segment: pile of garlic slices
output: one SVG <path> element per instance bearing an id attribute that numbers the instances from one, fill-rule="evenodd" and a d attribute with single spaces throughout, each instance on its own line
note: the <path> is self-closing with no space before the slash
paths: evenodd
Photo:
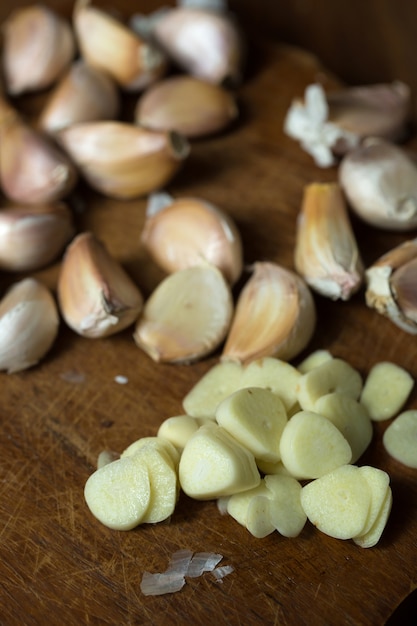
<path id="1" fill-rule="evenodd" d="M 280 359 L 267 357 L 253 361 L 247 365 L 226 361 L 215 364 L 183 398 L 184 414 L 168 418 L 162 422 L 156 436 L 142 438 L 133 443 L 118 457 L 101 454 L 97 470 L 88 478 L 85 487 L 85 500 L 92 514 L 105 525 L 113 529 L 128 530 L 142 523 L 155 523 L 169 519 L 174 512 L 180 491 L 197 500 L 217 500 L 220 511 L 229 514 L 255 537 L 262 538 L 276 531 L 286 537 L 295 537 L 300 534 L 307 520 L 330 537 L 352 540 L 361 547 L 372 547 L 379 541 L 393 504 L 389 475 L 381 469 L 356 464 L 371 442 L 373 435 L 372 422 L 399 416 L 415 383 L 407 371 L 392 363 L 382 362 L 374 366 L 364 382 L 359 372 L 348 363 L 325 350 L 315 351 L 296 367 Z"/>

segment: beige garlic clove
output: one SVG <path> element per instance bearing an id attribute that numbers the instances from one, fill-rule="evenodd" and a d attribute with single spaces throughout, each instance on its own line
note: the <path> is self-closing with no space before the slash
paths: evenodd
<path id="1" fill-rule="evenodd" d="M 314 291 L 332 299 L 348 300 L 359 288 L 363 282 L 364 269 L 349 217 L 344 197 L 338 183 L 313 183 L 305 186 L 301 209 L 297 219 L 295 252 L 294 257 L 295 268 L 303 277 L 307 283 Z"/>
<path id="2" fill-rule="evenodd" d="M 105 246 L 91 232 L 84 232 L 75 237 L 67 248 L 62 264 L 58 282 L 58 301 L 62 315 L 67 325 L 80 335 L 91 338 L 104 337 L 117 333 L 134 323 L 142 310 L 143 299 L 140 291 L 117 260 L 113 258 Z"/>
<path id="3" fill-rule="evenodd" d="M 7 271 L 34 271 L 47 265 L 56 259 L 75 232 L 71 210 L 63 203 L 56 204 L 8 207 L 0 210 L 0 268 Z"/>
<path id="4" fill-rule="evenodd" d="M 243 249 L 240 234 L 232 218 L 214 205 L 200 198 L 186 197 L 175 199 L 166 194 L 155 194 L 151 196 L 148 204 L 147 215 L 141 237 L 142 242 L 156 263 L 164 270 L 169 273 L 206 262 L 220 269 L 228 282 L 233 285 L 240 277 L 243 266 Z M 154 207 L 162 199 L 166 203 L 155 212 Z"/>
<path id="5" fill-rule="evenodd" d="M 400 328 L 411 334 L 417 334 L 417 239 L 412 239 L 401 244 L 385 254 L 366 270 L 366 278 L 367 286 L 365 297 L 367 305 L 388 318 Z"/>
<path id="6" fill-rule="evenodd" d="M 147 89 L 138 100 L 134 114 L 135 122 L 141 126 L 157 130 L 174 130 L 189 138 L 204 137 L 221 131 L 228 127 L 239 113 L 234 95 L 222 87 L 191 76 L 178 75 L 159 81 Z"/>
<path id="7" fill-rule="evenodd" d="M 39 127 L 49 133 L 53 133 L 73 124 L 98 120 L 111 120 L 117 118 L 120 108 L 120 100 L 118 88 L 112 78 L 102 70 L 89 65 L 82 59 L 77 59 L 59 82 L 49 97 L 41 113 L 39 120 Z"/>
<path id="8" fill-rule="evenodd" d="M 52 85 L 68 67 L 76 53 L 76 44 L 70 24 L 53 10 L 43 5 L 32 5 L 14 10 L 3 25 L 3 66 L 6 90 L 11 95 L 15 96 L 25 92 L 41 90 Z"/>
<path id="9" fill-rule="evenodd" d="M 11 286 L 0 302 L 0 369 L 12 373 L 26 369 L 35 365 L 45 356 L 52 346 L 57 336 L 59 325 L 59 319 L 58 310 L 54 299 L 48 288 L 38 281 L 32 278 L 27 278 Z"/>
<path id="10" fill-rule="evenodd" d="M 156 80 L 163 76 L 167 68 L 167 61 L 165 55 L 153 44 L 142 39 L 130 28 L 98 7 L 93 7 L 90 0 L 77 0 L 74 7 L 73 22 L 78 43 L 82 56 L 88 63 L 105 71 L 110 74 L 120 87 L 128 91 L 137 91 L 143 89 Z"/>
<path id="11" fill-rule="evenodd" d="M 397 231 L 406 231 L 414 229 L 417 225 L 417 165 L 403 148 L 383 139 L 373 138 L 368 138 L 357 148 L 348 153 L 341 162 L 339 169 L 339 182 L 353 211 L 364 221 L 373 226 L 383 229 Z"/>
<path id="12" fill-rule="evenodd" d="M 229 327 L 233 310 L 233 303 L 231 291 L 221 272 L 216 268 L 208 264 L 203 264 L 178 271 L 165 278 L 152 293 L 145 303 L 142 314 L 135 327 L 134 336 L 135 343 L 155 361 L 173 363 L 189 363 L 202 358 L 213 352 L 223 342 Z"/>
<path id="13" fill-rule="evenodd" d="M 316 312 L 314 300 L 309 288 L 303 279 L 291 271 L 277 264 L 268 262 L 256 262 L 252 274 L 240 293 L 237 303 L 234 318 L 222 354 L 222 359 L 246 363 L 267 356 L 274 356 L 283 360 L 290 360 L 296 356 L 306 347 L 313 335 L 316 324 Z"/>
<path id="14" fill-rule="evenodd" d="M 80 172 L 93 188 L 110 197 L 125 199 L 143 196 L 163 187 L 173 178 L 189 153 L 189 143 L 178 133 L 147 130 L 130 123 L 114 121 L 82 123 L 64 129 L 57 134 L 58 140 L 78 167 Z"/>

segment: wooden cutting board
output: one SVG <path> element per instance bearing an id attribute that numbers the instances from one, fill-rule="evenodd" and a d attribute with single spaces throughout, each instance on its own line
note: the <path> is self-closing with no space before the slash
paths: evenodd
<path id="1" fill-rule="evenodd" d="M 92 517 L 83 500 L 83 487 L 102 449 L 122 450 L 138 437 L 155 435 L 161 420 L 182 412 L 181 400 L 190 388 L 218 359 L 218 354 L 192 366 L 157 365 L 134 345 L 131 328 L 109 339 L 89 340 L 77 336 L 62 323 L 57 343 L 40 366 L 15 375 L 0 374 L 0 465 L 1 469 L 0 622 L 4 626 L 57 624 L 138 625 L 152 624 L 205 626 L 209 624 L 349 625 L 382 626 L 398 604 L 417 586 L 416 548 L 417 526 L 417 474 L 389 458 L 380 442 L 386 423 L 375 425 L 374 441 L 360 463 L 378 466 L 390 473 L 394 502 L 391 518 L 378 546 L 364 550 L 350 542 L 329 538 L 307 523 L 299 537 L 290 540 L 275 533 L 262 540 L 253 537 L 230 517 L 220 515 L 215 502 L 196 502 L 182 495 L 170 523 L 145 526 L 125 533 L 109 530 Z M 315 58 L 297 48 L 253 44 L 250 67 L 239 93 L 240 121 L 225 135 L 193 143 L 191 157 L 168 190 L 175 196 L 194 195 L 210 200 L 231 214 L 241 230 L 247 264 L 267 259 L 292 268 L 295 222 L 305 183 L 337 179 L 337 169 L 320 170 L 282 130 L 284 116 L 293 97 L 302 94 L 306 85 L 319 78 L 327 84 L 335 83 Z M 317 296 L 318 330 L 304 355 L 317 348 L 325 348 L 358 368 L 364 378 L 373 364 L 381 360 L 395 361 L 417 378 L 417 341 L 365 307 L 363 290 L 348 303 L 335 303 Z M 140 243 L 146 200 L 116 202 L 80 188 L 76 217 L 79 230 L 92 229 L 122 263 L 147 295 L 162 276 L 147 259 Z M 222 565 L 231 565 L 235 571 L 219 583 L 209 573 L 189 581 L 179 593 L 147 598 L 139 590 L 143 572 L 164 572 L 173 553 L 181 548 L 222 553 Z M 376 231 L 352 219 L 366 265 L 407 236 Z M 54 288 L 59 263 L 36 275 Z M 22 276 L 1 275 L 1 290 Z M 128 377 L 125 386 L 114 381 L 117 375 Z M 416 406 L 416 389 L 406 406 Z M 35 101 L 20 103 L 29 110 Z"/>

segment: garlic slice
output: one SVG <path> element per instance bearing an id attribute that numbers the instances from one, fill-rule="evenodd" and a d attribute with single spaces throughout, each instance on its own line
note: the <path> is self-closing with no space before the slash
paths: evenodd
<path id="1" fill-rule="evenodd" d="M 274 356 L 283 360 L 290 360 L 298 354 L 306 347 L 314 332 L 316 323 L 316 311 L 313 297 L 305 281 L 294 273 L 277 264 L 265 262 L 256 262 L 253 268 L 253 273 L 239 295 L 233 321 L 223 350 L 222 359 L 246 363 L 264 356 Z"/>
<path id="2" fill-rule="evenodd" d="M 56 303 L 49 289 L 37 280 L 30 278 L 26 278 L 12 286 L 6 293 L 0 303 L 0 370 L 5 370 L 9 373 L 19 372 L 35 365 L 45 356 L 52 346 L 58 333 L 59 319 Z"/>
<path id="3" fill-rule="evenodd" d="M 359 288 L 362 284 L 364 269 L 354 234 L 351 226 L 345 201 L 338 183 L 313 183 L 305 186 L 302 205 L 297 222 L 295 254 L 294 260 L 296 269 L 303 277 L 311 288 L 322 295 L 335 299 L 348 300 Z"/>
<path id="4" fill-rule="evenodd" d="M 161 282 L 145 303 L 142 314 L 135 327 L 134 338 L 137 345 L 142 349 L 155 361 L 177 363 L 189 363 L 205 356 L 214 351 L 224 339 L 229 327 L 233 309 L 231 290 L 220 271 L 210 264 L 203 264 L 174 272 Z"/>
<path id="5" fill-rule="evenodd" d="M 243 268 L 243 249 L 240 234 L 232 218 L 220 209 L 203 199 L 188 197 L 173 199 L 166 195 L 157 193 L 150 197 L 147 214 L 141 238 L 142 242 L 157 264 L 168 273 L 198 264 L 205 261 L 219 268 L 229 283 L 234 284 L 240 276 Z M 159 198 L 164 199 L 163 205 L 155 212 L 153 208 Z"/>
<path id="6" fill-rule="evenodd" d="M 139 315 L 143 304 L 143 299 L 140 291 L 119 263 L 113 258 L 105 247 L 92 233 L 85 232 L 78 235 L 67 248 L 62 264 L 58 282 L 58 299 L 62 316 L 69 327 L 82 336 L 93 338 L 109 336 L 118 332 L 133 324 Z"/>

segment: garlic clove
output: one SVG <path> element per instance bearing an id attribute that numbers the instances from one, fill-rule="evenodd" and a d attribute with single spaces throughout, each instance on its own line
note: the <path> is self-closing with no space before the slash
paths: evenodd
<path id="1" fill-rule="evenodd" d="M 159 81 L 147 89 L 139 99 L 134 112 L 135 122 L 144 127 L 159 130 L 174 130 L 189 138 L 204 137 L 221 131 L 228 127 L 238 114 L 238 110 L 234 94 L 219 86 L 191 76 L 178 75 Z"/>
<path id="2" fill-rule="evenodd" d="M 339 182 L 353 211 L 364 221 L 371 225 L 382 229 L 400 231 L 407 231 L 413 229 L 417 226 L 417 166 L 404 149 L 384 139 L 368 138 L 357 148 L 348 153 L 343 159 L 339 168 Z"/>
<path id="3" fill-rule="evenodd" d="M 149 355 L 154 361 L 174 363 L 191 363 L 213 352 L 225 338 L 232 317 L 233 305 L 231 290 L 220 271 L 210 264 L 202 264 L 175 272 L 164 279 L 152 293 L 145 303 L 142 314 L 137 322 L 134 333 L 135 343 Z"/>
<path id="4" fill-rule="evenodd" d="M 48 288 L 38 281 L 32 278 L 27 278 L 11 286 L 0 302 L 0 370 L 5 370 L 9 373 L 17 372 L 36 365 L 46 354 L 52 346 L 57 336 L 59 324 L 59 317 L 57 307 L 54 299 Z"/>
<path id="5" fill-rule="evenodd" d="M 243 249 L 240 234 L 232 218 L 217 207 L 203 199 L 188 197 L 167 200 L 168 204 L 153 214 L 152 207 L 160 194 L 153 194 L 149 201 L 147 215 L 141 237 L 142 242 L 156 263 L 164 270 L 169 273 L 198 264 L 203 260 L 217 267 L 223 274 L 230 284 L 234 284 L 240 276 L 243 268 Z"/>
<path id="6" fill-rule="evenodd" d="M 73 124 L 98 120 L 115 119 L 118 115 L 120 107 L 120 99 L 118 89 L 112 78 L 102 70 L 89 65 L 82 59 L 78 59 L 71 66 L 50 95 L 41 113 L 39 120 L 39 127 L 49 133 L 53 133 Z"/>
<path id="7" fill-rule="evenodd" d="M 47 265 L 57 257 L 74 234 L 75 230 L 71 210 L 63 203 L 56 204 L 10 207 L 0 210 L 0 268 L 7 271 L 34 271 Z"/>
<path id="8" fill-rule="evenodd" d="M 143 196 L 165 186 L 174 176 L 189 153 L 189 143 L 178 133 L 147 130 L 126 122 L 109 121 L 82 123 L 63 129 L 57 135 L 58 140 L 78 167 L 82 175 L 93 188 L 110 197 L 125 199 Z"/>
<path id="9" fill-rule="evenodd" d="M 237 303 L 234 318 L 222 354 L 222 360 L 230 360 L 246 363 L 265 356 L 274 356 L 280 359 L 289 361 L 296 356 L 306 347 L 313 335 L 316 324 L 316 312 L 314 300 L 308 286 L 301 277 L 277 264 L 266 262 L 256 262 L 252 274 L 240 293 Z"/>
<path id="10" fill-rule="evenodd" d="M 107 249 L 92 233 L 84 232 L 75 237 L 67 248 L 62 264 L 58 282 L 58 301 L 63 318 L 69 327 L 82 336 L 91 338 L 104 337 L 117 333 L 135 322 L 141 312 L 143 300 L 140 290 L 131 279 L 118 261 L 111 256 Z"/>
<path id="11" fill-rule="evenodd" d="M 15 96 L 25 92 L 40 90 L 48 87 L 54 83 L 70 64 L 76 53 L 76 44 L 70 24 L 53 10 L 43 5 L 35 5 L 15 9 L 3 25 L 3 66 L 6 90 L 11 95 Z"/>
<path id="12" fill-rule="evenodd" d="M 362 283 L 364 270 L 357 244 L 350 222 L 345 201 L 339 185 L 335 183 L 313 183 L 305 186 L 301 209 L 297 220 L 294 262 L 297 270 L 313 290 L 329 298 L 347 300 L 358 290 Z"/>
<path id="13" fill-rule="evenodd" d="M 73 16 L 73 23 L 78 43 L 82 56 L 88 63 L 109 73 L 113 78 L 125 91 L 137 91 L 143 89 L 163 75 L 167 68 L 167 61 L 165 55 L 153 44 L 142 39 L 131 29 L 101 9 L 92 6 L 90 0 L 76 0 Z"/>

